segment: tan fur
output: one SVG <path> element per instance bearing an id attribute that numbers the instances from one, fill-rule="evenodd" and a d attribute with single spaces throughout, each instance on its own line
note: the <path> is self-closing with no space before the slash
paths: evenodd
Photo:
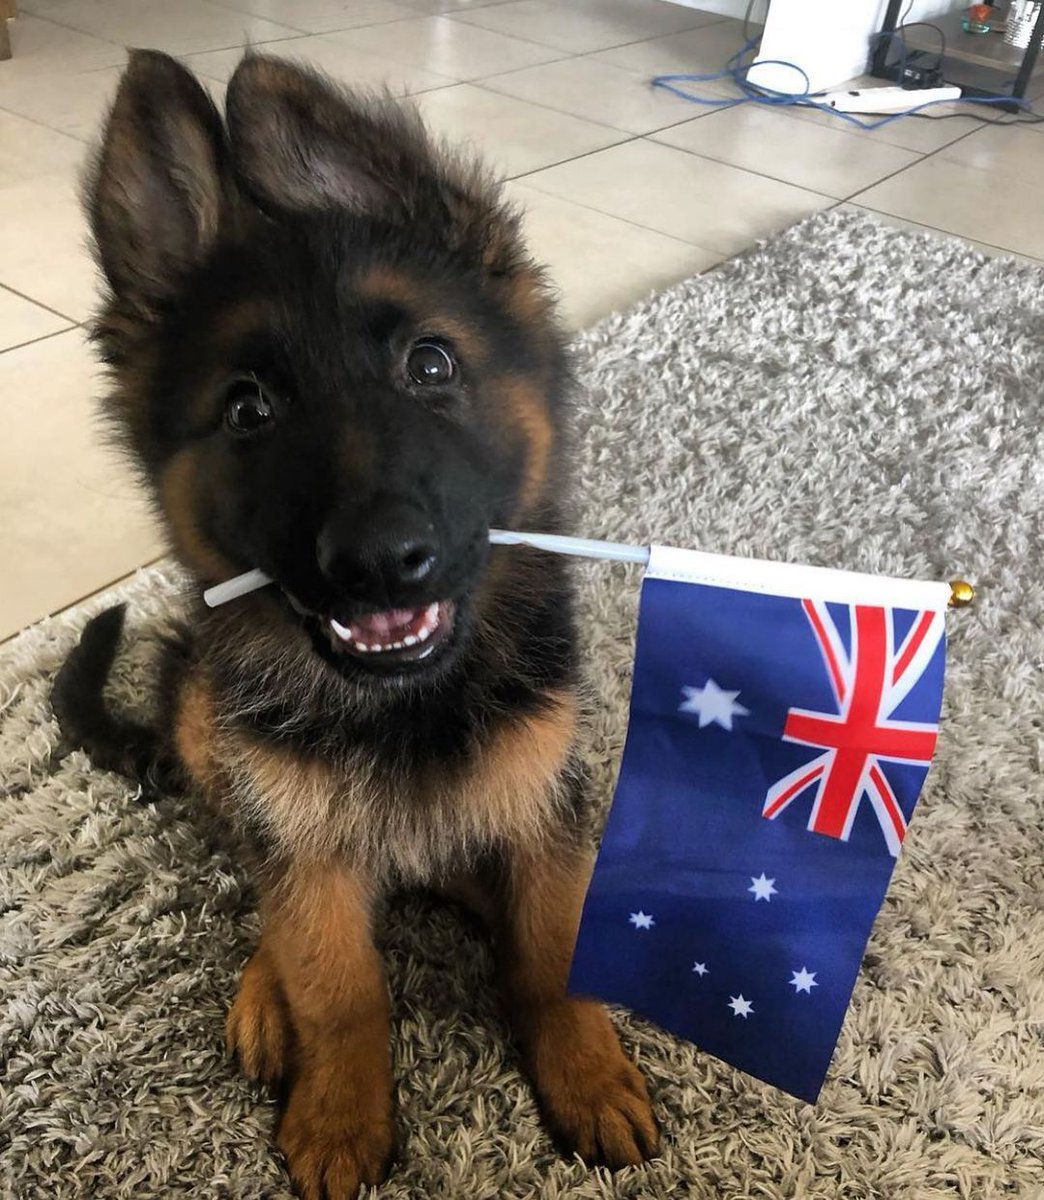
<path id="1" fill-rule="evenodd" d="M 517 320 L 527 325 L 538 327 L 548 320 L 555 307 L 554 295 L 547 283 L 543 270 L 530 263 L 509 276 L 503 289 L 508 309 Z"/>
<path id="2" fill-rule="evenodd" d="M 524 438 L 526 446 L 526 458 L 523 483 L 515 513 L 520 516 L 526 513 L 542 495 L 547 480 L 551 451 L 555 433 L 544 392 L 535 382 L 524 377 L 517 376 L 504 379 L 499 387 L 506 414 L 511 424 Z"/>
<path id="3" fill-rule="evenodd" d="M 281 855 L 317 858 L 333 855 L 424 884 L 476 859 L 484 851 L 503 843 L 535 847 L 547 829 L 555 828 L 563 774 L 575 738 L 576 704 L 571 693 L 554 696 L 544 713 L 505 719 L 458 772 L 405 781 L 383 777 L 363 754 L 348 764 L 300 758 L 272 743 L 238 732 L 222 738 L 221 755 L 235 781 L 237 802 L 266 832 Z"/>
<path id="4" fill-rule="evenodd" d="M 174 719 L 174 742 L 180 761 L 192 779 L 206 796 L 212 796 L 217 789 L 220 774 L 217 760 L 216 729 L 216 711 L 211 688 L 203 674 L 198 672 L 185 680 L 179 692 Z"/>
<path id="5" fill-rule="evenodd" d="M 592 861 L 588 852 L 564 847 L 545 855 L 516 854 L 511 860 L 502 920 L 500 966 L 507 1007 L 521 1045 L 525 1063 L 551 1125 L 589 1162 L 603 1162 L 614 1168 L 637 1163 L 658 1152 L 658 1134 L 644 1079 L 624 1054 L 604 1007 L 592 1001 L 567 995 L 568 974 Z"/>
<path id="6" fill-rule="evenodd" d="M 296 862 L 266 900 L 264 941 L 287 1002 L 296 1040 L 292 1087 L 277 1139 L 290 1164 L 292 1178 L 303 1200 L 355 1195 L 361 1183 L 377 1184 L 385 1175 L 394 1144 L 390 1034 L 390 1007 L 382 960 L 371 939 L 371 890 L 364 877 L 335 862 Z"/>
<path id="7" fill-rule="evenodd" d="M 413 319 L 417 327 L 417 333 L 443 337 L 458 349 L 463 360 L 479 366 L 484 364 L 488 356 L 488 348 L 485 341 L 473 327 L 443 311 L 445 304 L 440 304 L 439 293 L 422 280 L 402 270 L 382 265 L 370 268 L 357 284 L 358 294 L 370 301 L 388 301 L 401 306 Z"/>
<path id="8" fill-rule="evenodd" d="M 181 560 L 203 580 L 211 582 L 223 581 L 237 574 L 237 570 L 200 530 L 196 516 L 201 505 L 208 479 L 207 471 L 201 470 L 197 457 L 198 451 L 191 446 L 177 452 L 163 471 L 159 486 L 161 504 L 175 550 Z"/>
<path id="9" fill-rule="evenodd" d="M 293 1047 L 293 1032 L 285 993 L 272 956 L 266 945 L 262 944 L 244 967 L 238 993 L 226 1019 L 226 1041 L 229 1051 L 235 1055 L 244 1074 L 257 1082 L 273 1085 L 283 1080 L 290 1070 Z"/>

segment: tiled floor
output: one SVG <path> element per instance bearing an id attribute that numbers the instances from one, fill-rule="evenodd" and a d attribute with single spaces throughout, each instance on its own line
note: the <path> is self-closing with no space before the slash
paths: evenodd
<path id="1" fill-rule="evenodd" d="M 1043 260 L 1044 127 L 992 129 L 975 119 L 897 122 L 870 134 L 822 114 L 757 108 L 703 109 L 648 86 L 652 73 L 716 71 L 742 42 L 740 22 L 654 0 L 21 0 L 22 14 L 11 26 L 15 57 L 0 64 L 0 543 L 0 638 L 98 589 L 161 552 L 161 544 L 127 471 L 104 447 L 90 401 L 101 385 L 80 325 L 91 312 L 94 282 L 77 201 L 77 173 L 116 83 L 127 45 L 160 47 L 185 59 L 218 97 L 244 43 L 309 60 L 348 83 L 381 83 L 412 94 L 435 130 L 476 143 L 511 179 L 508 192 L 527 208 L 530 239 L 562 288 L 565 317 L 574 328 L 727 257 L 811 212 L 842 204 L 871 208 L 891 220 L 943 230 L 1005 251 Z M 726 84 L 704 84 L 704 94 L 727 95 Z"/>

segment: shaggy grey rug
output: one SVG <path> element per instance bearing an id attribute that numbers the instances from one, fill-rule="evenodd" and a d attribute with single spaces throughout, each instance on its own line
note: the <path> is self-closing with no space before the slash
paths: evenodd
<path id="1" fill-rule="evenodd" d="M 649 1075 L 666 1138 L 661 1160 L 611 1176 L 554 1155 L 497 1016 L 486 945 L 456 913 L 410 898 L 395 911 L 385 936 L 396 1007 L 395 1049 L 405 1153 L 380 1198 L 798 1198 L 912 1200 L 1044 1196 L 1044 543 L 1040 512 L 1044 495 L 1044 271 L 985 258 L 959 244 L 885 229 L 860 216 L 817 216 L 750 254 L 610 319 L 578 339 L 581 530 L 597 537 L 661 540 L 724 551 L 924 577 L 968 576 L 979 582 L 978 606 L 953 617 L 942 743 L 870 948 L 828 1083 L 815 1109 L 779 1094 L 646 1024 L 620 1016 L 626 1044 Z M 62 746 L 47 703 L 48 683 L 87 615 L 115 598 L 111 594 L 34 628 L 0 652 L 0 1194 L 7 1200 L 187 1197 L 287 1198 L 285 1181 L 269 1150 L 270 1104 L 237 1076 L 222 1052 L 222 1019 L 256 932 L 251 896 L 219 836 L 189 801 L 138 802 L 129 785 Z M 638 576 L 631 568 L 595 565 L 580 568 L 589 670 L 600 703 L 589 750 L 601 795 L 608 801 L 624 733 Z M 153 569 L 115 593 L 130 602 L 133 640 L 114 689 L 123 704 L 145 705 L 157 635 L 176 602 L 177 578 Z"/>

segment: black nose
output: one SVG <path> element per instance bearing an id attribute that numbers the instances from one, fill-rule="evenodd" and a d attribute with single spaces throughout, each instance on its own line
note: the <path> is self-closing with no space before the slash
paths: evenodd
<path id="1" fill-rule="evenodd" d="M 338 514 L 327 521 L 317 539 L 317 560 L 322 573 L 344 593 L 371 602 L 394 604 L 408 596 L 408 592 L 431 579 L 439 564 L 438 539 L 432 523 L 420 509 L 404 502 L 387 502 L 372 506 L 364 512 Z"/>

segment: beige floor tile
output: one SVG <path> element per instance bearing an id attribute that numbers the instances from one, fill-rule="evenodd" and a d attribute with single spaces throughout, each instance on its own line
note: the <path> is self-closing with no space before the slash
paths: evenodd
<path id="1" fill-rule="evenodd" d="M 467 142 L 474 146 L 498 173 L 509 176 L 520 175 L 610 145 L 626 136 L 621 132 L 467 84 L 425 93 L 417 98 L 421 111 L 430 128 L 456 144 Z"/>
<path id="2" fill-rule="evenodd" d="M 320 33 L 405 19 L 416 16 L 416 10 L 390 0 L 213 0 L 222 6 L 289 26 L 306 33 Z"/>
<path id="3" fill-rule="evenodd" d="M 640 73 L 650 78 L 663 74 L 713 74 L 723 70 L 727 62 L 744 44 L 742 21 L 719 18 L 712 24 L 614 47 L 589 56 L 592 61 L 604 62 Z M 697 95 L 736 97 L 739 93 L 730 79 L 680 84 Z"/>
<path id="4" fill-rule="evenodd" d="M 354 30 L 339 35 L 342 43 L 362 53 L 376 55 L 415 66 L 458 80 L 467 80 L 541 63 L 560 56 L 563 52 L 444 17 L 436 16 L 419 18 Z"/>
<path id="5" fill-rule="evenodd" d="M 942 150 L 939 156 L 950 161 L 992 173 L 995 178 L 1013 179 L 1040 188 L 1044 187 L 1044 140 L 1030 128 L 1008 127 L 986 127 Z M 997 218 L 1003 223 L 1004 205 L 997 209 Z"/>
<path id="6" fill-rule="evenodd" d="M 406 4 L 417 13 L 428 15 L 438 15 L 444 13 L 458 12 L 473 8 L 486 7 L 495 4 L 510 2 L 512 0 L 402 0 L 402 3 Z"/>
<path id="7" fill-rule="evenodd" d="M 651 87 L 647 76 L 604 63 L 596 63 L 584 56 L 550 63 L 481 80 L 482 87 L 509 95 L 632 133 L 641 134 L 693 119 L 695 106 L 661 89 Z"/>
<path id="8" fill-rule="evenodd" d="M 938 238 L 949 238 L 953 236 L 937 229 L 914 221 L 875 211 L 851 202 L 846 202 L 838 206 L 839 210 L 859 212 L 895 228 L 909 230 L 913 232 L 926 233 Z M 992 258 L 1010 258 L 1023 263 L 1040 266 L 1044 260 L 1035 258 L 974 239 L 961 237 L 960 241 Z"/>
<path id="9" fill-rule="evenodd" d="M 958 116 L 979 111 L 966 104 L 944 104 L 924 110 L 930 120 L 912 116 L 890 122 L 875 130 L 863 130 L 835 115 L 809 108 L 786 107 L 785 114 L 805 122 L 845 132 L 862 139 L 888 144 L 923 153 L 930 153 L 981 127 L 981 123 L 974 115 Z M 868 76 L 860 76 L 839 87 L 864 88 L 887 86 L 885 81 Z M 867 114 L 853 114 L 857 120 L 869 125 L 880 118 Z M 917 100 L 912 97 L 911 107 Z"/>
<path id="10" fill-rule="evenodd" d="M 662 288 L 713 266 L 720 256 L 678 240 L 541 192 L 515 182 L 508 184 L 505 195 L 525 207 L 525 230 L 533 255 L 548 266 L 551 279 L 559 290 L 562 316 L 570 330 L 583 328 L 609 313 L 629 307 L 653 289 Z"/>
<path id="11" fill-rule="evenodd" d="M 45 128 L 35 122 L 11 113 L 0 111 L 0 189 L 12 184 L 45 177 L 74 175 L 78 171 L 85 156 L 84 146 L 78 141 L 61 133 Z M 11 215 L 3 211 L 0 221 L 8 221 Z"/>
<path id="12" fill-rule="evenodd" d="M 54 334 L 70 327 L 70 321 L 19 296 L 5 288 L 0 287 L 0 351 Z"/>
<path id="13" fill-rule="evenodd" d="M 95 368 L 81 331 L 74 330 L 0 354 L 0 410 L 5 432 L 0 444 L 0 513 L 0 637 L 102 586 L 156 555 L 159 541 L 128 470 L 117 464 L 111 452 L 101 446 L 91 397 L 97 388 Z"/>
<path id="14" fill-rule="evenodd" d="M 200 0 L 105 0 L 22 0 L 25 11 L 123 46 L 146 46 L 176 54 L 186 54 L 253 42 L 260 43 L 294 36 L 299 30 Z"/>
<path id="15" fill-rule="evenodd" d="M 824 196 L 649 141 L 634 141 L 526 176 L 524 184 L 725 255 L 737 253 L 756 240 L 832 203 Z"/>
<path id="16" fill-rule="evenodd" d="M 516 2 L 461 11 L 455 18 L 503 33 L 510 34 L 574 53 L 584 53 L 697 26 L 718 19 L 699 11 L 657 0 L 607 0 L 596 5 L 577 3 L 564 4 L 549 0 L 516 0 Z"/>
<path id="17" fill-rule="evenodd" d="M 781 114 L 758 105 L 744 105 L 675 126 L 653 135 L 655 140 L 748 170 L 837 198 L 845 198 L 920 160 L 921 155 L 894 146 L 867 141 L 837 130 L 794 121 Z"/>
<path id="18" fill-rule="evenodd" d="M 0 107 L 4 91 L 25 80 L 40 76 L 52 77 L 118 65 L 124 61 L 126 53 L 123 47 L 76 31 L 50 21 L 38 19 L 24 11 L 25 6 L 17 19 L 9 22 L 9 31 L 12 44 L 12 58 L 0 64 Z"/>
<path id="19" fill-rule="evenodd" d="M 1003 177 L 933 155 L 898 175 L 854 197 L 861 206 L 917 222 L 972 240 L 986 237 L 998 247 L 1037 258 L 1044 258 L 1044 229 L 1040 188 L 1019 179 Z"/>
<path id="20" fill-rule="evenodd" d="M 0 107 L 92 145 L 100 134 L 103 122 L 114 97 L 123 70 L 123 66 L 65 76 L 29 78 L 9 88 L 3 88 L 3 72 L 0 70 Z M 216 81 L 203 79 L 217 104 L 222 104 L 224 89 Z"/>
<path id="21" fill-rule="evenodd" d="M 36 76 L 13 82 L 7 81 L 0 70 L 0 107 L 25 117 L 83 141 L 94 137 L 111 102 L 123 68 L 119 66 L 73 74 Z"/>
<path id="22" fill-rule="evenodd" d="M 450 85 L 454 81 L 444 76 L 376 55 L 363 53 L 340 41 L 341 33 L 282 41 L 265 47 L 266 52 L 305 62 L 347 85 L 362 87 L 387 87 L 397 94 L 409 94 Z M 191 69 L 225 85 L 243 55 L 241 47 L 209 53 L 188 56 L 184 61 Z"/>
<path id="23" fill-rule="evenodd" d="M 86 248 L 87 228 L 81 212 L 76 179 L 72 174 L 23 181 L 0 188 L 0 268 L 0 283 L 76 321 L 86 320 L 94 308 L 97 289 L 94 267 Z"/>

